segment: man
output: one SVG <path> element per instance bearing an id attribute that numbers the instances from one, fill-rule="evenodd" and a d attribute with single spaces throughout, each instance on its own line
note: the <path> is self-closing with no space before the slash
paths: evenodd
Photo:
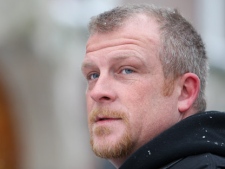
<path id="1" fill-rule="evenodd" d="M 205 112 L 206 106 L 204 93 L 208 66 L 207 59 L 203 43 L 200 37 L 189 23 L 175 10 L 146 5 L 130 5 L 115 8 L 92 18 L 89 26 L 90 36 L 87 43 L 86 54 L 82 67 L 82 71 L 87 80 L 88 84 L 86 93 L 87 103 L 88 119 L 92 148 L 97 156 L 108 159 L 116 168 L 125 169 L 143 169 L 166 168 L 178 169 L 213 168 L 225 168 L 225 114 L 218 112 Z"/>

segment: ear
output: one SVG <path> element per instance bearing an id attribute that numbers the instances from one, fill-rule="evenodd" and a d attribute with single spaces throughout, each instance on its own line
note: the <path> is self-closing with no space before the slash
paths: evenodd
<path id="1" fill-rule="evenodd" d="M 181 90 L 178 100 L 178 108 L 179 112 L 185 112 L 192 107 L 193 104 L 196 99 L 197 99 L 199 91 L 200 91 L 200 81 L 197 75 L 193 73 L 187 73 L 183 75 L 180 80 Z"/>

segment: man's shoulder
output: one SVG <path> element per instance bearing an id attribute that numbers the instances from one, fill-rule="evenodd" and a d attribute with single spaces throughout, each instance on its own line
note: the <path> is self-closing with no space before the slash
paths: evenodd
<path id="1" fill-rule="evenodd" d="M 205 153 L 205 154 L 196 155 L 192 156 L 189 156 L 185 158 L 177 160 L 178 161 L 173 162 L 166 166 L 161 169 L 165 169 L 201 169 L 224 169 L 225 167 L 225 157 L 223 157 L 209 153 Z"/>

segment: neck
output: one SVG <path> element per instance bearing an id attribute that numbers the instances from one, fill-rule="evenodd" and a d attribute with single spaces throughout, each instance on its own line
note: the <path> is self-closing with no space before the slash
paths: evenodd
<path id="1" fill-rule="evenodd" d="M 183 111 L 183 115 L 182 120 L 197 113 L 199 111 L 193 108 L 189 109 L 188 111 L 184 112 Z"/>
<path id="2" fill-rule="evenodd" d="M 115 169 L 119 169 L 120 166 L 124 163 L 127 158 L 128 157 L 123 157 L 125 158 L 110 159 L 108 160 L 117 168 Z"/>

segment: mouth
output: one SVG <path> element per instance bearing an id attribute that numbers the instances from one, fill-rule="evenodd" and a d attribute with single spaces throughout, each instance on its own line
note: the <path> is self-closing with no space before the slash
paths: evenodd
<path id="1" fill-rule="evenodd" d="M 97 116 L 95 120 L 95 123 L 102 122 L 108 122 L 113 121 L 122 120 L 122 118 L 112 117 L 101 117 Z"/>

